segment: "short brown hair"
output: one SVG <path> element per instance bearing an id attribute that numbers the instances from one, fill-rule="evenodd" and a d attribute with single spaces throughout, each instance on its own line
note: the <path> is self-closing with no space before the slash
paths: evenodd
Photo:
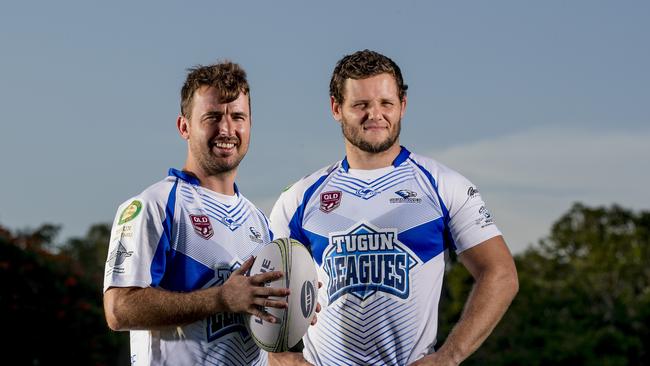
<path id="1" fill-rule="evenodd" d="M 214 64 L 205 66 L 199 65 L 189 69 L 187 77 L 181 91 L 181 113 L 184 117 L 189 118 L 191 113 L 193 97 L 196 90 L 204 86 L 210 86 L 216 88 L 219 92 L 219 98 L 224 103 L 228 103 L 237 99 L 241 93 L 248 95 L 250 104 L 250 90 L 245 71 L 237 64 L 227 60 Z"/>
<path id="2" fill-rule="evenodd" d="M 387 73 L 393 76 L 397 85 L 399 98 L 401 101 L 405 97 L 408 86 L 404 83 L 399 66 L 391 59 L 377 52 L 366 49 L 346 56 L 339 60 L 333 72 L 330 84 L 330 94 L 338 104 L 343 103 L 345 83 L 346 79 L 350 78 L 356 80 L 363 79 L 384 73 Z"/>

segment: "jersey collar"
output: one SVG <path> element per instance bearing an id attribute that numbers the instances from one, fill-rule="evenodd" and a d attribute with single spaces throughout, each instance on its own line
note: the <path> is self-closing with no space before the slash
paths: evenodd
<path id="1" fill-rule="evenodd" d="M 168 171 L 168 176 L 172 176 L 176 177 L 193 185 L 195 185 L 200 186 L 200 182 L 198 178 L 186 172 L 172 168 L 171 167 Z M 237 185 L 233 183 L 235 194 L 239 196 L 239 191 Z"/>
<path id="2" fill-rule="evenodd" d="M 409 157 L 410 153 L 410 151 L 403 146 L 399 146 L 401 147 L 401 151 L 400 152 L 391 164 L 395 167 L 397 167 L 400 165 Z M 345 170 L 343 171 L 348 172 L 350 168 L 349 164 L 347 160 L 347 156 L 342 160 L 341 167 Z"/>

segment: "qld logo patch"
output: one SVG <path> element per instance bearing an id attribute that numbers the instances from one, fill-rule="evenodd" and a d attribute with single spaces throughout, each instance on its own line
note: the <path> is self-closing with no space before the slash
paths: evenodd
<path id="1" fill-rule="evenodd" d="M 328 274 L 327 294 L 331 303 L 341 296 L 348 293 L 364 300 L 379 291 L 405 300 L 409 295 L 410 287 L 410 272 L 419 262 L 416 255 L 405 245 L 397 240 L 397 230 L 393 228 L 380 229 L 368 223 L 361 223 L 343 232 L 331 233 L 329 239 L 329 245 L 324 254 L 324 269 Z"/>
<path id="2" fill-rule="evenodd" d="M 196 215 L 190 214 L 190 219 L 194 228 L 195 232 L 202 237 L 207 240 L 213 236 L 214 232 L 209 219 L 206 215 Z"/>
<path id="3" fill-rule="evenodd" d="M 329 192 L 324 192 L 320 194 L 320 210 L 326 213 L 328 213 L 339 207 L 341 202 L 342 196 L 342 191 L 327 191 Z"/>

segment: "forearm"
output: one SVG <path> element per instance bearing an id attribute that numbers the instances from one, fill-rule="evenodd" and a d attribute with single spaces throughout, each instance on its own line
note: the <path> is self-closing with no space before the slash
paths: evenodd
<path id="1" fill-rule="evenodd" d="M 468 298 L 460 319 L 451 332 L 444 343 L 437 352 L 439 358 L 449 360 L 451 365 L 457 365 L 471 355 L 484 341 L 489 335 L 502 317 L 513 299 L 518 289 L 516 273 L 506 270 L 485 273 L 478 277 L 474 286 Z"/>
<path id="2" fill-rule="evenodd" d="M 301 352 L 284 352 L 280 353 L 269 353 L 269 366 L 290 366 L 311 365 L 304 358 Z"/>
<path id="3" fill-rule="evenodd" d="M 219 288 L 215 287 L 186 293 L 174 292 L 153 288 L 112 288 L 107 291 L 104 298 L 105 313 L 110 328 L 116 330 L 154 329 L 190 323 L 207 317 L 220 311 Z"/>

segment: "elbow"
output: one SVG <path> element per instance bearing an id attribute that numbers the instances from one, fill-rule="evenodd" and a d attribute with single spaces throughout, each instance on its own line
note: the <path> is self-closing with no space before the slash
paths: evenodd
<path id="1" fill-rule="evenodd" d="M 519 284 L 517 271 L 515 267 L 513 265 L 513 268 L 504 275 L 505 279 L 504 278 L 504 282 L 506 285 L 508 290 L 511 295 L 511 300 L 514 299 L 519 290 Z"/>
<path id="2" fill-rule="evenodd" d="M 120 303 L 119 296 L 117 296 L 116 289 L 109 289 L 104 295 L 104 300 L 103 302 L 106 321 L 109 328 L 114 331 L 119 331 L 128 330 L 128 327 L 126 323 L 126 319 L 121 308 Z"/>
<path id="3" fill-rule="evenodd" d="M 116 331 L 126 330 L 124 326 L 117 315 L 118 314 L 112 313 L 114 312 L 105 311 L 105 316 L 107 323 L 108 326 L 111 330 Z"/>

